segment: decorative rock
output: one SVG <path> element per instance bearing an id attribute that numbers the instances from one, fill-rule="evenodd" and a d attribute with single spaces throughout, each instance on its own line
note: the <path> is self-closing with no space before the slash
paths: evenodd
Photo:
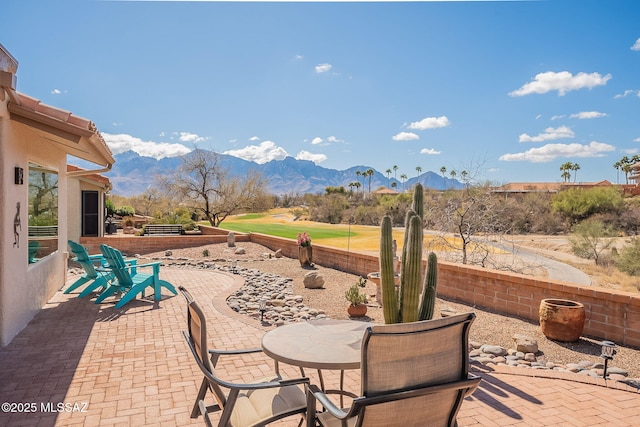
<path id="1" fill-rule="evenodd" d="M 310 289 L 318 289 L 323 288 L 324 284 L 324 280 L 323 276 L 319 273 L 315 271 L 312 271 L 305 274 L 303 280 L 304 287 Z"/>
<path id="2" fill-rule="evenodd" d="M 494 345 L 483 345 L 481 348 L 481 352 L 491 354 L 495 356 L 503 356 L 507 354 L 506 350 L 502 347 Z"/>
<path id="3" fill-rule="evenodd" d="M 229 232 L 227 236 L 227 243 L 228 247 L 235 247 L 235 235 L 233 232 Z"/>
<path id="4" fill-rule="evenodd" d="M 246 254 L 246 250 L 244 248 L 238 247 L 234 252 L 234 254 L 238 255 L 242 255 Z"/>
<path id="5" fill-rule="evenodd" d="M 173 255 L 171 250 L 166 250 L 165 252 L 165 256 L 167 257 L 171 257 Z"/>
<path id="6" fill-rule="evenodd" d="M 275 258 L 282 258 L 283 256 L 282 251 L 283 250 L 280 249 L 276 250 L 274 254 Z"/>
<path id="7" fill-rule="evenodd" d="M 520 334 L 516 334 L 513 338 L 516 345 L 516 350 L 526 353 L 536 353 L 539 351 L 537 342 L 534 338 L 524 335 Z"/>

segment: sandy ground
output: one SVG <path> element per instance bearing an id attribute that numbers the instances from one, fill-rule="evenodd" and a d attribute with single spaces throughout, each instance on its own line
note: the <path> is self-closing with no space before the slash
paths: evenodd
<path id="1" fill-rule="evenodd" d="M 172 257 L 167 257 L 164 251 L 143 256 L 147 258 L 161 258 L 165 265 L 184 264 L 187 259 L 194 262 L 202 261 L 220 264 L 227 264 L 236 259 L 239 267 L 254 268 L 293 279 L 294 294 L 303 295 L 305 306 L 324 309 L 331 318 L 349 318 L 346 311 L 347 303 L 344 297 L 344 291 L 357 281 L 357 276 L 319 266 L 312 268 L 303 268 L 297 259 L 267 257 L 272 251 L 254 243 L 237 243 L 246 250 L 246 255 L 235 255 L 233 249 L 227 247 L 226 243 L 183 249 L 172 249 Z M 478 316 L 471 330 L 471 340 L 481 343 L 499 345 L 509 349 L 514 347 L 514 334 L 524 334 L 537 340 L 539 347 L 538 359 L 560 364 L 575 363 L 585 360 L 600 362 L 601 347 L 599 341 L 584 337 L 574 343 L 561 343 L 549 340 L 542 334 L 538 325 L 525 320 L 478 309 L 478 308 L 439 299 L 436 304 L 436 314 L 445 309 L 461 312 L 473 311 Z M 631 348 L 618 346 L 618 352 L 612 364 L 629 372 L 630 378 L 640 378 L 640 350 Z M 375 301 L 375 285 L 370 281 L 362 291 L 370 296 L 367 315 L 369 320 L 384 323 L 382 309 Z M 313 270 L 320 272 L 326 281 L 323 289 L 306 289 L 303 285 L 303 276 Z M 555 243 L 550 240 L 545 245 L 552 248 Z M 208 250 L 208 257 L 203 255 L 204 250 Z"/>

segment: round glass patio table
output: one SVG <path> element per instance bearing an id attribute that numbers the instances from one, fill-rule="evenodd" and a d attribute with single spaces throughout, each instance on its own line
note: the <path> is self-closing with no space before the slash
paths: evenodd
<path id="1" fill-rule="evenodd" d="M 294 323 L 278 327 L 266 333 L 262 339 L 262 347 L 265 354 L 278 361 L 296 366 L 309 368 L 335 370 L 359 369 L 361 360 L 361 344 L 365 329 L 374 323 L 346 320 L 323 319 L 312 321 Z"/>
<path id="2" fill-rule="evenodd" d="M 304 368 L 317 369 L 321 383 L 320 388 L 328 392 L 351 395 L 351 393 L 345 393 L 343 388 L 344 376 L 344 370 L 360 368 L 361 360 L 361 345 L 365 329 L 374 323 L 346 320 L 323 319 L 289 324 L 276 328 L 266 333 L 262 339 L 263 352 L 278 362 L 300 367 L 304 376 Z M 340 370 L 340 390 L 325 390 L 322 370 Z"/>

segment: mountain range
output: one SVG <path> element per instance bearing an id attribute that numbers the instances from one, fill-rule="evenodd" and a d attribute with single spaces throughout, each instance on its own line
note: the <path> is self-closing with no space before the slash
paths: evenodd
<path id="1" fill-rule="evenodd" d="M 344 186 L 348 191 L 350 182 L 360 181 L 362 191 L 369 191 L 369 177 L 359 176 L 356 171 L 364 172 L 369 169 L 375 170 L 370 182 L 371 192 L 381 187 L 391 187 L 393 182 L 396 182 L 396 190 L 400 191 L 404 188 L 409 188 L 419 182 L 426 188 L 440 190 L 464 187 L 460 182 L 429 171 L 408 179 L 403 183 L 392 175 L 388 176 L 366 165 L 354 166 L 344 170 L 328 169 L 306 160 L 297 160 L 292 157 L 287 157 L 282 160 L 274 160 L 260 164 L 229 155 L 218 154 L 221 166 L 227 168 L 233 175 L 244 176 L 251 170 L 257 170 L 266 178 L 268 191 L 277 195 L 288 194 L 323 193 L 328 186 L 337 187 Z M 143 193 L 147 188 L 155 185 L 158 176 L 173 172 L 182 162 L 181 157 L 170 157 L 159 159 L 142 156 L 132 151 L 128 151 L 114 156 L 116 161 L 111 171 L 105 174 L 111 181 L 113 186 L 112 193 L 124 196 L 130 196 Z"/>

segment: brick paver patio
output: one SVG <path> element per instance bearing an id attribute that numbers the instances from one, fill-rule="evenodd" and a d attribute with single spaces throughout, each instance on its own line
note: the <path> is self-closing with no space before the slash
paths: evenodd
<path id="1" fill-rule="evenodd" d="M 189 415 L 202 377 L 192 360 L 181 333 L 185 326 L 186 304 L 182 296 L 165 295 L 161 301 L 137 300 L 116 311 L 112 300 L 96 306 L 90 299 L 77 299 L 77 293 L 69 295 L 58 293 L 15 339 L 7 347 L 0 349 L 0 401 L 10 403 L 9 413 L 4 405 L 0 414 L 0 426 L 152 426 L 203 425 L 202 419 L 192 420 Z M 494 370 L 472 366 L 472 370 L 483 377 L 480 387 L 463 405 L 458 417 L 459 426 L 506 426 L 640 426 L 640 394 L 633 388 L 596 385 L 593 379 L 554 372 L 541 373 L 522 369 L 503 368 Z M 259 347 L 261 336 L 267 331 L 257 321 L 235 313 L 226 307 L 223 300 L 233 289 L 242 285 L 240 277 L 211 271 L 163 268 L 160 276 L 176 285 L 184 285 L 201 304 L 208 318 L 211 346 L 231 348 Z M 244 381 L 273 372 L 273 362 L 262 355 L 227 364 L 220 362 L 221 374 L 232 380 Z M 359 371 L 348 371 L 346 377 L 346 388 L 355 392 L 359 390 Z M 325 379 L 330 387 L 337 387 L 338 375 L 326 372 Z M 281 366 L 283 373 L 291 377 L 300 375 L 295 368 Z M 290 419 L 276 423 L 280 426 L 296 426 L 298 420 Z M 313 372 L 307 372 L 314 382 L 318 379 Z"/>

